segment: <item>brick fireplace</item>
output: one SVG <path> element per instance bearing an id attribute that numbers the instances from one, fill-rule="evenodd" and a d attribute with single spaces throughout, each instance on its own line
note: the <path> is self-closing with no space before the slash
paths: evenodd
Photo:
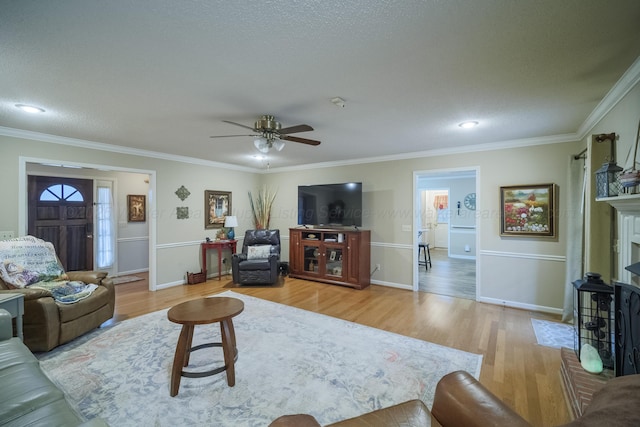
<path id="1" fill-rule="evenodd" d="M 561 349 L 561 375 L 567 401 L 574 417 L 579 417 L 591 400 L 592 394 L 600 388 L 615 375 L 623 375 L 640 372 L 640 355 L 637 350 L 640 346 L 640 317 L 637 313 L 640 308 L 640 276 L 630 272 L 625 267 L 640 261 L 640 195 L 625 195 L 603 199 L 616 209 L 617 230 L 616 255 L 613 284 L 615 289 L 615 355 L 616 363 L 615 370 L 606 369 L 599 375 L 590 374 L 583 369 L 578 358 L 573 350 Z M 635 317 L 629 313 L 636 311 Z"/>

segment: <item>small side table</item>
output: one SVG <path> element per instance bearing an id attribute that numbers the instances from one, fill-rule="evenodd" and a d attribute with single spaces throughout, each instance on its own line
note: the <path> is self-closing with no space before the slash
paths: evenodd
<path id="1" fill-rule="evenodd" d="M 171 322 L 182 324 L 182 328 L 177 344 L 172 368 L 170 392 L 171 398 L 178 394 L 181 377 L 198 378 L 213 375 L 226 370 L 227 382 L 230 387 L 235 386 L 235 362 L 238 354 L 236 344 L 236 339 L 232 319 L 244 310 L 244 303 L 240 299 L 225 297 L 212 297 L 208 298 L 201 298 L 184 302 L 173 307 L 167 313 L 168 318 Z M 208 347 L 222 347 L 224 358 L 224 366 L 203 372 L 185 372 L 182 368 L 188 366 L 191 352 Z M 221 343 L 206 343 L 192 347 L 192 342 L 195 325 L 210 324 L 220 322 L 221 338 Z"/>
<path id="2" fill-rule="evenodd" d="M 24 342 L 23 329 L 24 299 L 24 295 L 19 293 L 0 293 L 0 308 L 7 310 L 11 314 L 12 318 L 16 318 L 16 324 L 17 336 Z"/>
<path id="3" fill-rule="evenodd" d="M 232 256 L 236 252 L 236 248 L 237 240 L 221 240 L 217 241 L 203 242 L 201 244 L 202 270 L 206 272 L 207 270 L 207 249 L 216 249 L 218 256 L 218 280 L 221 280 L 222 271 L 222 250 L 226 248 L 230 248 Z"/>

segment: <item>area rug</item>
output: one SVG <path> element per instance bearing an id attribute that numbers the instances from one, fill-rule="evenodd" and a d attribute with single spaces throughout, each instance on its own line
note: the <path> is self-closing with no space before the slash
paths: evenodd
<path id="1" fill-rule="evenodd" d="M 573 348 L 574 346 L 573 326 L 568 324 L 537 319 L 532 318 L 531 321 L 538 344 L 549 347 L 558 348 L 564 347 Z"/>
<path id="2" fill-rule="evenodd" d="M 138 276 L 130 275 L 126 276 L 123 276 L 111 278 L 114 285 L 122 284 L 127 283 L 143 280 L 143 278 Z"/>
<path id="3" fill-rule="evenodd" d="M 323 425 L 418 397 L 431 407 L 437 381 L 444 375 L 455 370 L 466 370 L 478 378 L 482 360 L 481 356 L 244 295 L 227 291 L 218 295 L 241 299 L 245 304 L 245 310 L 234 319 L 238 348 L 235 387 L 227 387 L 225 373 L 203 378 L 182 378 L 178 396 L 169 397 L 170 371 L 180 326 L 167 320 L 166 310 L 127 320 L 109 328 L 97 330 L 50 352 L 38 355 L 44 371 L 66 394 L 72 405 L 86 418 L 101 417 L 114 426 L 265 426 L 282 414 L 310 413 Z M 192 353 L 189 369 L 206 370 L 223 365 L 221 348 L 207 348 Z M 217 325 L 196 326 L 193 345 L 220 340 L 220 329 Z"/>

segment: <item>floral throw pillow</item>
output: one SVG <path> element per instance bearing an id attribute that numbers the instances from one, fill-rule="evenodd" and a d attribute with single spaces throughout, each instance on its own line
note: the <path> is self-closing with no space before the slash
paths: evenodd
<path id="1" fill-rule="evenodd" d="M 247 249 L 247 260 L 256 259 L 265 259 L 269 257 L 271 249 L 271 245 L 257 245 L 253 246 L 249 246 Z"/>

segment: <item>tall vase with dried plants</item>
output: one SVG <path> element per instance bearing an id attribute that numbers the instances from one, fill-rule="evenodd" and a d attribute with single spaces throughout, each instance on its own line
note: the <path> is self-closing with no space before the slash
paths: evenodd
<path id="1" fill-rule="evenodd" d="M 269 227 L 271 211 L 277 192 L 270 189 L 264 186 L 257 192 L 255 198 L 250 190 L 248 194 L 254 219 L 255 229 L 268 229 Z"/>

